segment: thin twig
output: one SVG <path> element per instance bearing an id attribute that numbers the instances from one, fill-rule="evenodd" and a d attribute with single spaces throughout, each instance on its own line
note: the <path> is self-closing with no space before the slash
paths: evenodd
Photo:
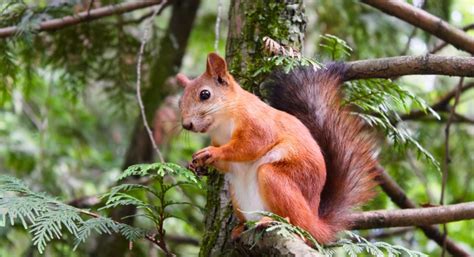
<path id="1" fill-rule="evenodd" d="M 163 1 L 155 10 L 153 14 L 147 21 L 148 22 L 145 26 L 141 42 L 137 63 L 137 74 L 136 91 L 136 95 L 144 125 L 148 134 L 150 140 L 161 162 L 164 162 L 164 159 L 154 139 L 152 132 L 148 123 L 143 102 L 141 96 L 141 65 L 145 46 L 150 37 L 150 32 L 153 24 L 154 18 L 160 11 L 165 5 L 166 1 Z M 158 227 L 158 231 L 161 238 L 160 240 L 156 239 L 156 235 L 151 236 L 147 236 L 147 239 L 153 242 L 161 248 L 168 257 L 172 257 L 176 255 L 170 252 L 164 240 L 165 233 L 163 227 L 164 219 L 164 212 L 160 212 L 160 221 Z M 164 201 L 164 196 L 162 193 L 162 197 L 160 200 L 163 207 Z M 162 183 L 159 184 L 162 186 Z"/>
<path id="2" fill-rule="evenodd" d="M 406 44 L 404 49 L 403 50 L 400 54 L 401 56 L 406 55 L 406 54 L 410 48 L 411 43 L 417 32 L 417 28 L 415 26 L 409 36 Z"/>
<path id="3" fill-rule="evenodd" d="M 416 27 L 414 27 L 411 33 L 408 38 L 407 42 L 404 49 L 401 53 L 400 55 L 406 55 L 406 54 L 410 48 L 411 43 L 413 39 L 416 35 L 418 28 Z M 419 2 L 417 3 L 419 4 L 413 3 L 413 5 L 417 8 L 424 9 L 425 1 L 423 0 Z"/>
<path id="4" fill-rule="evenodd" d="M 215 36 L 214 49 L 217 53 L 218 50 L 220 38 L 220 28 L 221 18 L 222 4 L 222 0 L 218 0 L 217 3 L 217 14 L 215 28 Z"/>
<path id="5" fill-rule="evenodd" d="M 422 184 L 427 185 L 428 185 L 428 180 L 426 176 L 425 175 L 424 171 L 421 171 L 418 166 L 415 159 L 412 154 L 407 154 L 407 159 L 409 166 L 410 164 L 411 169 L 415 175 L 420 181 Z M 430 204 L 433 200 L 434 199 L 433 194 L 430 189 L 430 187 L 424 187 L 428 200 L 429 203 L 430 201 Z"/>
<path id="6" fill-rule="evenodd" d="M 155 5 L 162 5 L 162 1 L 156 0 L 147 0 L 143 1 L 139 1 L 129 2 L 106 6 L 82 12 L 72 15 L 54 19 L 49 20 L 39 23 L 37 31 L 50 31 L 60 29 L 81 23 L 99 19 L 113 15 L 116 15 L 132 11 L 149 7 Z M 17 34 L 21 29 L 17 26 L 6 27 L 0 28 L 0 38 L 5 38 L 13 36 Z"/>
<path id="7" fill-rule="evenodd" d="M 466 116 L 456 113 L 454 113 L 454 118 L 453 122 L 461 123 L 465 123 L 474 124 L 474 119 L 466 117 Z"/>
<path id="8" fill-rule="evenodd" d="M 95 0 L 90 0 L 87 10 L 87 15 L 90 16 L 90 12 L 92 8 L 92 7 L 94 4 Z"/>
<path id="9" fill-rule="evenodd" d="M 457 87 L 453 89 L 441 97 L 440 97 L 438 101 L 431 105 L 430 108 L 438 112 L 444 112 L 448 110 L 448 106 L 450 101 L 454 98 L 455 98 L 457 93 L 463 93 L 469 90 L 470 89 L 474 88 L 474 82 L 472 82 L 462 87 L 459 92 Z M 428 115 L 430 113 L 423 110 L 415 110 L 405 114 L 401 114 L 400 117 L 401 120 L 412 120 L 424 117 Z"/>
<path id="10" fill-rule="evenodd" d="M 149 19 L 147 24 L 145 26 L 144 32 L 142 38 L 138 56 L 137 65 L 137 72 L 136 91 L 136 95 L 137 99 L 144 125 L 148 134 L 149 138 L 151 141 L 153 147 L 156 152 L 158 157 L 161 162 L 164 162 L 164 159 L 155 141 L 151 130 L 146 117 L 145 108 L 142 100 L 141 93 L 141 67 L 144 50 L 146 44 L 150 37 L 150 33 L 154 18 L 158 13 L 165 5 L 166 1 L 162 1 L 158 7 L 155 10 L 153 14 Z"/>
<path id="11" fill-rule="evenodd" d="M 428 53 L 433 54 L 434 54 L 438 52 L 450 44 L 446 43 L 448 42 L 442 41 L 441 43 L 437 45 Z M 467 32 L 468 31 L 474 29 L 474 23 L 463 27 L 462 30 Z"/>
<path id="12" fill-rule="evenodd" d="M 150 17 L 154 14 L 154 11 L 152 10 L 150 11 L 136 19 L 128 20 L 124 22 L 124 25 L 135 24 L 139 24 Z M 167 1 L 161 9 L 160 7 L 160 9 L 156 15 L 160 15 L 166 8 L 165 7 L 170 5 L 170 1 Z"/>
<path id="13" fill-rule="evenodd" d="M 371 0 L 362 0 L 360 1 L 378 9 L 390 15 L 394 16 L 423 30 L 451 44 L 461 50 L 474 54 L 474 37 L 472 37 L 465 32 L 455 27 L 443 20 L 421 9 L 415 7 L 404 1 Z"/>
<path id="14" fill-rule="evenodd" d="M 368 240 L 372 240 L 376 239 L 378 240 L 388 238 L 395 236 L 399 236 L 414 231 L 414 228 L 412 227 L 405 227 L 401 228 L 397 228 L 384 230 L 383 232 L 372 233 L 365 237 Z"/>
<path id="15" fill-rule="evenodd" d="M 448 175 L 449 170 L 450 156 L 449 149 L 450 137 L 449 137 L 451 125 L 453 121 L 455 114 L 455 110 L 460 98 L 461 92 L 463 85 L 464 77 L 461 77 L 460 81 L 459 81 L 455 95 L 454 102 L 449 115 L 445 130 L 445 148 L 444 161 L 442 177 L 442 183 L 440 199 L 440 205 L 444 205 L 445 192 Z M 446 238 L 448 234 L 447 228 L 446 224 L 443 224 L 443 238 L 444 242 L 443 243 L 442 252 L 441 256 L 444 257 L 446 252 Z"/>

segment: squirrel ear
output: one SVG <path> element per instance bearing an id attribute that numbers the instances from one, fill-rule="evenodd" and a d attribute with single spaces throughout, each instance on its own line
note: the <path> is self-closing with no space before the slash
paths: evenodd
<path id="1" fill-rule="evenodd" d="M 218 77 L 222 78 L 226 76 L 227 72 L 227 65 L 225 60 L 217 54 L 215 53 L 212 53 L 208 54 L 207 62 L 207 66 L 206 73 L 213 77 Z"/>
<path id="2" fill-rule="evenodd" d="M 179 85 L 183 87 L 183 88 L 187 86 L 190 82 L 190 80 L 183 74 L 180 73 L 176 75 L 176 79 Z"/>

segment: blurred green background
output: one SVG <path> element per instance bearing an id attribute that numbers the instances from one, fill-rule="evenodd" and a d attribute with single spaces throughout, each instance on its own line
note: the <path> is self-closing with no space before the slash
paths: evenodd
<path id="1" fill-rule="evenodd" d="M 114 185 L 126 162 L 127 149 L 133 149 L 132 135 L 139 116 L 139 109 L 135 98 L 136 62 L 141 32 L 145 22 L 140 19 L 151 10 L 145 9 L 80 24 L 53 32 L 34 33 L 34 26 L 44 20 L 71 14 L 87 8 L 87 4 L 77 0 L 27 0 L 23 1 L 3 0 L 0 4 L 0 27 L 19 25 L 21 32 L 9 39 L 0 39 L 0 173 L 18 177 L 37 191 L 44 191 L 66 202 L 88 196 L 99 196 Z M 173 34 L 168 33 L 172 8 L 167 6 L 154 22 L 152 36 L 145 49 L 142 79 L 145 93 L 153 87 L 162 95 L 144 95 L 145 105 L 156 109 L 148 110 L 149 118 L 167 161 L 185 165 L 192 153 L 208 143 L 206 137 L 181 131 L 179 119 L 175 114 L 179 91 L 168 77 L 180 71 L 190 76 L 198 76 L 205 68 L 205 59 L 208 52 L 215 51 L 215 28 L 218 5 L 216 0 L 204 0 L 200 3 L 180 67 L 164 56 L 167 52 L 166 37 L 173 42 Z M 424 55 L 439 44 L 440 40 L 412 26 L 353 0 L 322 0 L 318 1 L 305 1 L 308 24 L 303 53 L 322 62 L 332 59 L 321 48 L 321 35 L 332 34 L 346 41 L 353 51 L 346 61 L 404 55 Z M 474 90 L 463 93 L 456 111 L 468 120 L 454 123 L 451 132 L 451 160 L 445 200 L 446 204 L 474 201 L 474 126 Z M 438 204 L 441 187 L 441 173 L 423 159 L 418 159 L 414 149 L 403 152 L 394 151 L 391 142 L 387 141 L 380 149 L 382 164 L 417 204 Z M 201 238 L 203 231 L 203 214 L 196 208 L 186 207 L 172 210 L 187 222 L 171 219 L 165 224 L 169 235 L 194 241 L 176 240 L 170 244 L 173 250 L 181 256 L 195 256 L 200 249 L 195 241 Z M 443 159 L 445 119 L 440 121 L 429 118 L 399 123 L 441 163 Z M 428 104 L 436 102 L 442 95 L 456 87 L 459 78 L 437 76 L 407 76 L 397 80 L 399 85 L 424 99 Z M 424 9 L 459 27 L 474 24 L 474 2 L 470 0 L 428 0 L 423 3 Z M 20 226 L 0 227 L 0 257 L 40 256 L 31 242 L 31 236 Z M 421 251 L 433 257 L 440 254 L 440 246 L 427 239 L 418 229 L 407 229 L 382 238 L 377 238 L 386 230 L 379 229 L 361 232 L 366 236 Z M 89 256 L 99 244 L 92 238 L 73 252 L 72 239 L 65 236 L 63 240 L 57 240 L 48 247 L 43 256 Z M 474 221 L 462 221 L 448 224 L 449 236 L 469 251 L 474 252 Z M 228 2 L 222 1 L 221 19 L 217 52 L 224 56 L 227 33 Z M 190 188 L 174 193 L 173 198 L 179 200 L 184 197 L 201 206 L 205 206 L 205 190 Z M 396 209 L 385 194 L 381 193 L 366 209 Z M 156 255 L 151 246 L 144 242 L 135 246 L 141 254 Z M 436 54 L 463 56 L 469 55 L 449 46 Z M 113 0 L 95 1 L 95 7 L 121 2 Z M 440 112 L 441 117 L 447 117 L 447 112 Z M 403 114 L 411 110 L 396 110 Z M 466 84 L 474 81 L 466 78 Z M 418 5 L 424 1 L 413 1 Z M 166 73 L 165 68 L 174 71 Z M 474 29 L 469 34 L 474 37 Z"/>

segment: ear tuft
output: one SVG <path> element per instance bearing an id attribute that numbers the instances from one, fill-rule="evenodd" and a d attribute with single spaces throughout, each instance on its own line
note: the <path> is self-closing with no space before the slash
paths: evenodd
<path id="1" fill-rule="evenodd" d="M 176 75 L 176 79 L 179 85 L 183 87 L 183 88 L 187 86 L 190 82 L 190 80 L 183 74 L 180 73 Z"/>
<path id="2" fill-rule="evenodd" d="M 225 60 L 217 54 L 215 53 L 210 53 L 209 55 L 208 53 L 207 64 L 207 68 L 206 72 L 213 77 L 219 77 L 224 78 L 227 74 L 227 65 Z"/>

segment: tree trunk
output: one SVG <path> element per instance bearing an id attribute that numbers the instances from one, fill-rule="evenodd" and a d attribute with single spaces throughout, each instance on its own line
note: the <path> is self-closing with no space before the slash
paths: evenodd
<path id="1" fill-rule="evenodd" d="M 262 79 L 252 75 L 261 67 L 264 60 L 263 45 L 263 37 L 267 36 L 281 43 L 299 50 L 303 42 L 306 20 L 304 13 L 303 0 L 283 0 L 277 1 L 255 0 L 232 0 L 229 15 L 229 30 L 226 49 L 226 58 L 231 72 L 242 87 L 260 96 L 259 85 Z M 243 240 L 237 246 L 230 238 L 230 233 L 236 222 L 229 198 L 228 185 L 224 175 L 214 174 L 208 177 L 208 193 L 206 209 L 207 210 L 205 223 L 206 232 L 202 241 L 200 256 L 255 256 L 255 249 L 248 251 L 251 244 L 247 244 L 248 240 Z M 261 255 L 280 255 L 293 256 L 283 252 L 288 250 L 274 249 L 269 243 L 268 247 L 258 248 Z"/>
<path id="2" fill-rule="evenodd" d="M 168 28 L 160 43 L 160 50 L 157 56 L 153 61 L 150 67 L 149 87 L 142 93 L 143 97 L 146 114 L 148 121 L 151 122 L 155 111 L 169 94 L 173 93 L 173 89 L 165 85 L 166 79 L 176 74 L 180 68 L 187 44 L 198 9 L 201 0 L 178 0 L 173 2 L 172 13 Z M 151 143 L 140 116 L 135 123 L 133 132 L 129 146 L 124 160 L 123 169 L 134 164 L 152 162 L 154 154 Z M 98 241 L 97 246 L 90 256 L 105 257 L 117 257 L 124 256 L 128 251 L 128 243 L 125 238 L 117 234 L 103 235 Z M 135 214 L 136 208 L 133 206 L 124 206 L 114 210 L 111 215 L 115 220 L 119 220 L 123 217 Z M 125 223 L 133 223 L 133 219 L 124 220 Z"/>

